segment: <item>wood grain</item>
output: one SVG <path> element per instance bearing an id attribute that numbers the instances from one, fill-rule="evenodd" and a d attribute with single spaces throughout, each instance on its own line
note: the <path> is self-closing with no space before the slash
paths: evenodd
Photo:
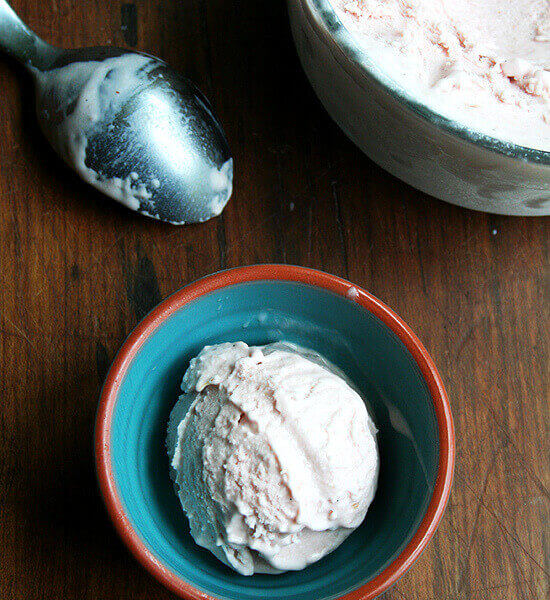
<path id="1" fill-rule="evenodd" d="M 309 87 L 295 56 L 283 2 L 197 0 L 118 2 L 13 0 L 14 9 L 46 40 L 67 47 L 108 44 L 129 45 L 159 55 L 193 79 L 210 98 L 227 132 L 236 161 L 235 194 L 221 218 L 199 226 L 176 228 L 141 218 L 87 188 L 53 156 L 40 136 L 33 117 L 32 91 L 22 72 L 7 60 L 0 63 L 0 232 L 0 325 L 2 397 L 0 408 L 0 599 L 172 598 L 128 554 L 113 531 L 97 494 L 92 459 L 92 429 L 100 385 L 113 356 L 135 324 L 161 299 L 196 278 L 221 268 L 260 262 L 286 262 L 319 268 L 353 280 L 393 307 L 419 335 L 438 364 L 451 396 L 457 432 L 456 479 L 448 511 L 434 540 L 416 566 L 385 596 L 387 600 L 536 600 L 548 597 L 550 521 L 549 421 L 550 219 L 500 217 L 466 211 L 434 200 L 397 181 L 363 156 L 331 122 Z"/>

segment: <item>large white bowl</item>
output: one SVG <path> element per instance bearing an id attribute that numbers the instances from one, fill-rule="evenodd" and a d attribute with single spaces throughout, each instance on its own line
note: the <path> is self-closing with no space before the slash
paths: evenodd
<path id="1" fill-rule="evenodd" d="M 290 21 L 298 53 L 304 69 L 318 96 L 332 117 L 349 137 L 375 162 L 410 185 L 445 201 L 472 209 L 501 214 L 532 216 L 550 215 L 550 152 L 521 147 L 478 133 L 440 115 L 418 102 L 386 76 L 371 60 L 351 33 L 344 27 L 328 0 L 288 0 Z"/>

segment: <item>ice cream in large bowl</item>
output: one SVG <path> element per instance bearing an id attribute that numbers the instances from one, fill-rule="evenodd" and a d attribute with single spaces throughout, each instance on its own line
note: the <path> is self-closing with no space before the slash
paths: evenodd
<path id="1" fill-rule="evenodd" d="M 454 460 L 454 435 L 449 401 L 432 360 L 409 327 L 385 305 L 359 287 L 337 277 L 314 270 L 283 265 L 263 265 L 224 271 L 193 283 L 161 303 L 131 334 L 111 367 L 101 397 L 96 426 L 96 460 L 101 491 L 116 528 L 137 559 L 166 586 L 185 599 L 255 600 L 259 598 L 301 600 L 366 599 L 378 596 L 405 574 L 427 545 L 443 515 L 450 490 Z"/>
<path id="2" fill-rule="evenodd" d="M 373 161 L 409 184 L 440 199 L 469 208 L 501 214 L 534 216 L 550 214 L 550 3 L 546 0 L 288 0 L 290 19 L 298 53 L 307 76 L 324 106 L 341 128 Z"/>

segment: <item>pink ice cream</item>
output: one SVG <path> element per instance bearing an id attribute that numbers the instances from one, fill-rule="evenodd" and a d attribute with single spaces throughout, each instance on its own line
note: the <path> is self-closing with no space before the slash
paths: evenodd
<path id="1" fill-rule="evenodd" d="M 373 63 L 419 102 L 473 130 L 509 142 L 550 152 L 550 1 L 543 0 L 331 0 L 343 23 L 358 39 Z"/>
<path id="2" fill-rule="evenodd" d="M 301 569 L 335 549 L 363 520 L 375 493 L 379 464 L 374 425 L 359 394 L 319 355 L 292 346 L 277 344 L 254 348 L 240 342 L 206 347 L 191 362 L 182 382 L 183 394 L 171 414 L 167 443 L 177 494 L 189 521 L 191 533 L 198 544 L 208 549 L 222 561 L 244 575 Z"/>

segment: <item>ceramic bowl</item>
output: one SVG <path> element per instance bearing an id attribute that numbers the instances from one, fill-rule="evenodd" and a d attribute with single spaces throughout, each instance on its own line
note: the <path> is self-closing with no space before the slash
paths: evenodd
<path id="1" fill-rule="evenodd" d="M 201 279 L 169 297 L 144 319 L 126 341 L 110 369 L 101 396 L 96 427 L 96 458 L 100 487 L 109 512 L 120 535 L 141 563 L 172 591 L 187 599 L 266 600 L 370 599 L 379 595 L 405 573 L 424 549 L 442 517 L 451 486 L 454 458 L 454 433 L 449 403 L 435 366 L 416 336 L 398 316 L 368 293 L 335 276 L 304 268 L 278 265 L 262 265 L 229 270 Z M 170 478 L 164 437 L 170 412 L 178 397 L 182 377 L 191 359 L 204 345 L 239 340 L 255 345 L 284 340 L 317 350 L 346 373 L 366 398 L 379 431 L 378 439 L 381 461 L 378 491 L 363 524 L 333 553 L 302 571 L 247 577 L 237 574 L 193 541 Z"/>
<path id="2" fill-rule="evenodd" d="M 387 76 L 362 49 L 360 44 L 339 19 L 329 0 L 288 0 L 291 25 L 298 53 L 304 69 L 315 91 L 328 112 L 348 136 L 375 162 L 405 182 L 437 198 L 472 209 L 501 214 L 533 216 L 550 214 L 550 152 L 522 147 L 484 135 L 440 115 L 417 101 Z"/>

